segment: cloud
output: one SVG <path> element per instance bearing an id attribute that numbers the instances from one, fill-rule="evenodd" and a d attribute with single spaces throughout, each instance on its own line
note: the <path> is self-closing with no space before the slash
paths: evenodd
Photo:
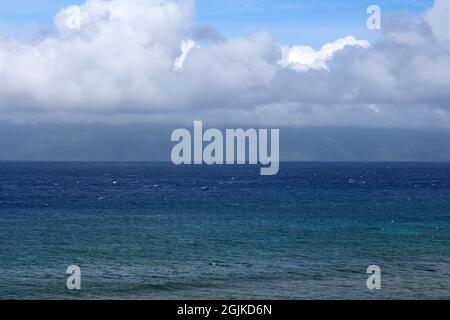
<path id="1" fill-rule="evenodd" d="M 444 44 L 448 47 L 450 47 L 450 2 L 446 0 L 436 0 L 433 9 L 429 10 L 425 15 L 425 21 L 429 24 L 432 29 L 434 34 L 439 41 Z"/>
<path id="2" fill-rule="evenodd" d="M 16 122 L 56 121 L 121 123 L 126 122 L 182 122 L 200 119 L 211 122 L 230 123 L 288 125 L 335 125 L 410 127 L 450 127 L 450 13 L 448 1 L 438 0 L 430 10 L 419 16 L 401 16 L 383 19 L 384 34 L 380 41 L 369 46 L 369 42 L 349 36 L 324 45 L 318 52 L 307 46 L 286 47 L 278 44 L 271 34 L 262 32 L 246 37 L 225 39 L 212 27 L 195 26 L 193 22 L 194 2 L 183 0 L 90 0 L 80 6 L 71 6 L 58 13 L 55 18 L 56 33 L 32 44 L 6 37 L 0 37 L 0 118 Z M 202 41 L 200 46 L 195 44 L 195 40 Z"/>
<path id="3" fill-rule="evenodd" d="M 370 47 L 369 42 L 364 40 L 357 40 L 352 36 L 348 36 L 342 39 L 339 39 L 332 43 L 325 44 L 319 51 L 316 51 L 312 48 L 308 46 L 300 46 L 288 47 L 284 46 L 281 48 L 282 52 L 282 56 L 279 64 L 284 67 L 289 67 L 298 71 L 307 71 L 311 69 L 319 70 L 322 69 L 328 70 L 327 62 L 332 59 L 335 54 L 349 46 L 361 47 L 366 49 Z"/>
<path id="4" fill-rule="evenodd" d="M 181 70 L 188 55 L 191 50 L 197 47 L 197 44 L 193 41 L 189 39 L 190 40 L 183 41 L 181 44 L 181 55 L 175 59 L 174 68 L 176 70 Z"/>
<path id="5" fill-rule="evenodd" d="M 192 37 L 194 41 L 221 41 L 225 40 L 225 39 L 221 33 L 213 27 L 211 26 L 205 25 L 207 26 L 198 26 L 194 27 L 194 29 L 192 33 Z"/>

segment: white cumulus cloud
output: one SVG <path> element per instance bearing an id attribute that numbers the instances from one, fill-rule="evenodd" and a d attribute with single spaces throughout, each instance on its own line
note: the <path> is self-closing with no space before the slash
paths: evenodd
<path id="1" fill-rule="evenodd" d="M 227 123 L 290 125 L 342 125 L 416 127 L 422 126 L 450 127 L 450 13 L 448 0 L 437 0 L 432 8 L 423 14 L 396 19 L 383 18 L 384 35 L 381 40 L 369 46 L 369 42 L 349 36 L 324 45 L 318 52 L 307 46 L 280 46 L 270 33 L 260 32 L 250 36 L 225 39 L 212 29 L 193 24 L 194 0 L 89 0 L 80 6 L 71 6 L 60 11 L 55 18 L 55 33 L 31 44 L 5 36 L 0 36 L 0 119 L 25 122 L 52 121 L 69 121 L 134 122 L 139 121 L 176 122 L 198 120 Z M 200 46 L 190 39 L 204 39 Z"/>
<path id="2" fill-rule="evenodd" d="M 190 40 L 183 41 L 181 44 L 181 55 L 175 59 L 174 68 L 176 70 L 181 70 L 186 59 L 188 55 L 191 50 L 197 47 L 197 45 L 193 40 L 189 39 Z"/>
<path id="3" fill-rule="evenodd" d="M 319 51 L 316 51 L 312 48 L 308 46 L 298 46 L 290 47 L 284 46 L 281 48 L 282 52 L 282 56 L 279 64 L 284 67 L 290 67 L 299 71 L 306 71 L 312 69 L 317 69 L 315 70 L 324 69 L 328 71 L 327 62 L 332 59 L 335 54 L 336 53 L 343 50 L 346 46 L 353 46 L 367 49 L 371 46 L 368 41 L 355 39 L 353 36 L 349 36 L 339 39 L 334 42 L 323 45 Z"/>

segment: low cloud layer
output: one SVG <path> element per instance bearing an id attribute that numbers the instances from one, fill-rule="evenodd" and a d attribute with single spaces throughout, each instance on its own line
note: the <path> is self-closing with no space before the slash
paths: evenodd
<path id="1" fill-rule="evenodd" d="M 269 33 L 261 32 L 248 37 L 225 39 L 211 27 L 196 26 L 193 22 L 195 2 L 183 0 L 90 0 L 81 6 L 71 6 L 58 13 L 55 18 L 56 33 L 32 44 L 0 36 L 0 119 L 16 122 L 39 122 L 43 121 L 124 123 L 129 122 L 184 122 L 196 119 L 217 123 L 235 123 L 261 125 L 328 126 L 413 127 L 450 127 L 450 9 L 448 0 L 437 0 L 433 8 L 419 16 L 401 16 L 383 19 L 383 38 L 374 44 L 349 36 L 326 45 L 319 51 L 303 46 L 287 47 L 280 44 Z"/>

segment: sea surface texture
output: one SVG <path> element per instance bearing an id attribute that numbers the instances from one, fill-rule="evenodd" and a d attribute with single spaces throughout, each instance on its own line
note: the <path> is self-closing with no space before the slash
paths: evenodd
<path id="1" fill-rule="evenodd" d="M 2 162 L 0 166 L 0 299 L 297 299 L 450 299 L 450 163 L 282 163 L 279 176 L 261 177 L 257 166 L 176 166 L 166 163 L 86 163 Z M 66 268 L 77 264 L 81 269 L 81 291 L 71 291 L 66 288 Z M 366 286 L 368 265 L 378 265 L 381 269 L 381 289 L 371 291 Z"/>

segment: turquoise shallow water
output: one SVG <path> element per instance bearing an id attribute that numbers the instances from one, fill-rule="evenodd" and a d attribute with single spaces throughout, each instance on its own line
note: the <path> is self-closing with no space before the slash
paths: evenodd
<path id="1" fill-rule="evenodd" d="M 0 299 L 217 299 L 221 298 L 270 299 L 395 299 L 450 299 L 450 164 L 440 163 L 282 163 L 280 174 L 273 177 L 260 177 L 258 167 L 217 166 L 176 167 L 165 163 L 10 163 L 0 163 Z M 80 265 L 82 272 L 82 291 L 67 291 L 65 269 L 72 264 Z M 382 272 L 382 289 L 374 293 L 366 288 L 366 267 L 373 264 L 380 265 Z"/>

